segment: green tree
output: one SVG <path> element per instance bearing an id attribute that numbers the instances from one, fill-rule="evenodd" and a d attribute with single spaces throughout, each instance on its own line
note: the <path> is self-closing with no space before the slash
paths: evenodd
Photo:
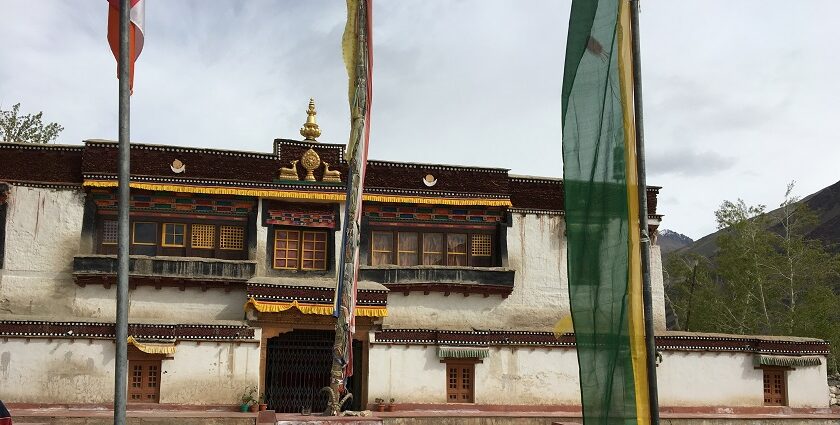
<path id="1" fill-rule="evenodd" d="M 763 205 L 749 206 L 743 200 L 725 201 L 715 213 L 720 234 L 717 239 L 718 251 L 711 260 L 692 254 L 673 255 L 666 264 L 666 302 L 674 315 L 673 327 L 683 330 L 748 334 L 790 335 L 819 338 L 833 341 L 830 368 L 837 371 L 840 352 L 840 256 L 832 253 L 818 241 L 806 239 L 806 235 L 817 222 L 816 214 L 792 194 L 794 186 L 791 182 L 779 210 L 767 213 Z"/>
<path id="2" fill-rule="evenodd" d="M 20 103 L 17 103 L 9 110 L 0 109 L 0 141 L 16 143 L 48 143 L 56 139 L 60 133 L 64 128 L 60 125 L 56 123 L 50 123 L 45 125 L 42 121 L 43 111 L 36 114 L 19 115 Z"/>

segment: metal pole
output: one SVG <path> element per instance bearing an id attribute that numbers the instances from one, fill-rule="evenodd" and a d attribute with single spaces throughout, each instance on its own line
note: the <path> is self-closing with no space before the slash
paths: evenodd
<path id="1" fill-rule="evenodd" d="M 659 425 L 658 393 L 656 371 L 656 349 L 653 323 L 651 283 L 650 278 L 650 248 L 651 242 L 648 227 L 646 173 L 644 146 L 643 111 L 639 31 L 639 0 L 631 0 L 631 15 L 633 62 L 634 92 L 634 102 L 636 130 L 639 210 L 639 216 L 641 236 L 641 260 L 643 284 L 643 294 L 645 325 L 645 337 L 647 356 L 647 372 L 649 387 L 649 397 L 651 421 L 652 425 Z"/>
<path id="2" fill-rule="evenodd" d="M 129 124 L 130 93 L 129 88 L 129 29 L 130 11 L 129 0 L 120 0 L 120 25 L 119 30 L 120 42 L 118 67 L 119 83 L 119 154 L 118 177 L 119 184 L 118 221 L 118 274 L 116 296 L 115 344 L 116 348 L 114 404 L 114 425 L 126 425 L 127 373 L 128 304 L 129 242 L 129 177 L 130 173 L 129 160 L 130 155 Z"/>

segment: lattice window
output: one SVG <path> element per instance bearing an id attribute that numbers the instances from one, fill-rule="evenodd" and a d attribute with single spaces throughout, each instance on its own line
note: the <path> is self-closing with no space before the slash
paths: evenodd
<path id="1" fill-rule="evenodd" d="M 191 227 L 191 248 L 211 249 L 215 247 L 215 225 L 201 224 L 193 224 Z"/>
<path id="2" fill-rule="evenodd" d="M 474 385 L 473 387 L 475 364 L 472 362 L 456 361 L 446 361 L 447 373 L 447 401 L 451 403 L 474 403 Z"/>
<path id="3" fill-rule="evenodd" d="M 327 236 L 326 232 L 314 231 L 304 231 L 302 245 L 301 270 L 326 270 L 327 242 Z"/>
<path id="4" fill-rule="evenodd" d="M 102 244 L 117 244 L 118 240 L 118 222 L 114 220 L 104 220 L 102 230 Z"/>
<path id="5" fill-rule="evenodd" d="M 142 388 L 143 366 L 134 364 L 132 372 L 132 379 L 131 388 Z"/>
<path id="6" fill-rule="evenodd" d="M 782 368 L 762 367 L 763 373 L 764 399 L 764 405 L 777 406 L 787 406 L 786 369 Z"/>
<path id="7" fill-rule="evenodd" d="M 186 225 L 178 223 L 164 223 L 162 233 L 162 246 L 167 247 L 185 247 L 185 237 Z"/>
<path id="8" fill-rule="evenodd" d="M 473 234 L 471 242 L 472 242 L 471 250 L 472 256 L 491 256 L 492 252 L 491 235 L 487 234 Z"/>
<path id="9" fill-rule="evenodd" d="M 244 227 L 240 226 L 221 225 L 219 233 L 219 243 L 220 249 L 229 250 L 242 250 L 244 247 Z"/>
<path id="10" fill-rule="evenodd" d="M 452 266 L 467 266 L 467 234 L 447 234 L 447 265 Z"/>
<path id="11" fill-rule="evenodd" d="M 298 269 L 298 264 L 299 254 L 300 248 L 299 244 L 300 232 L 291 230 L 275 230 L 274 253 L 274 262 L 273 267 L 276 269 Z"/>

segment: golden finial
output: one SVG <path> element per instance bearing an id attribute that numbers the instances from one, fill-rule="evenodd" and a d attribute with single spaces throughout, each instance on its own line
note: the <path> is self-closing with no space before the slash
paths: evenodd
<path id="1" fill-rule="evenodd" d="M 307 119 L 303 126 L 300 130 L 300 134 L 304 136 L 305 140 L 314 141 L 318 141 L 315 139 L 321 135 L 321 131 L 316 121 L 315 117 L 317 113 L 315 109 L 315 103 L 313 98 L 310 98 L 309 104 L 307 112 Z"/>

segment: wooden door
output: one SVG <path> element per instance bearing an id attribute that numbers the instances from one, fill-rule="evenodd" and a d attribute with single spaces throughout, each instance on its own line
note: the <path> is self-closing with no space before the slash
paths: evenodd
<path id="1" fill-rule="evenodd" d="M 474 363 L 460 362 L 455 362 L 447 361 L 447 402 L 452 403 L 474 403 Z"/>
<path id="2" fill-rule="evenodd" d="M 763 372 L 764 400 L 764 405 L 773 406 L 783 406 L 787 405 L 786 392 L 786 369 L 780 368 L 764 367 Z"/>
<path id="3" fill-rule="evenodd" d="M 161 364 L 161 360 L 129 360 L 128 399 L 128 403 L 158 403 L 160 396 L 160 386 Z"/>

